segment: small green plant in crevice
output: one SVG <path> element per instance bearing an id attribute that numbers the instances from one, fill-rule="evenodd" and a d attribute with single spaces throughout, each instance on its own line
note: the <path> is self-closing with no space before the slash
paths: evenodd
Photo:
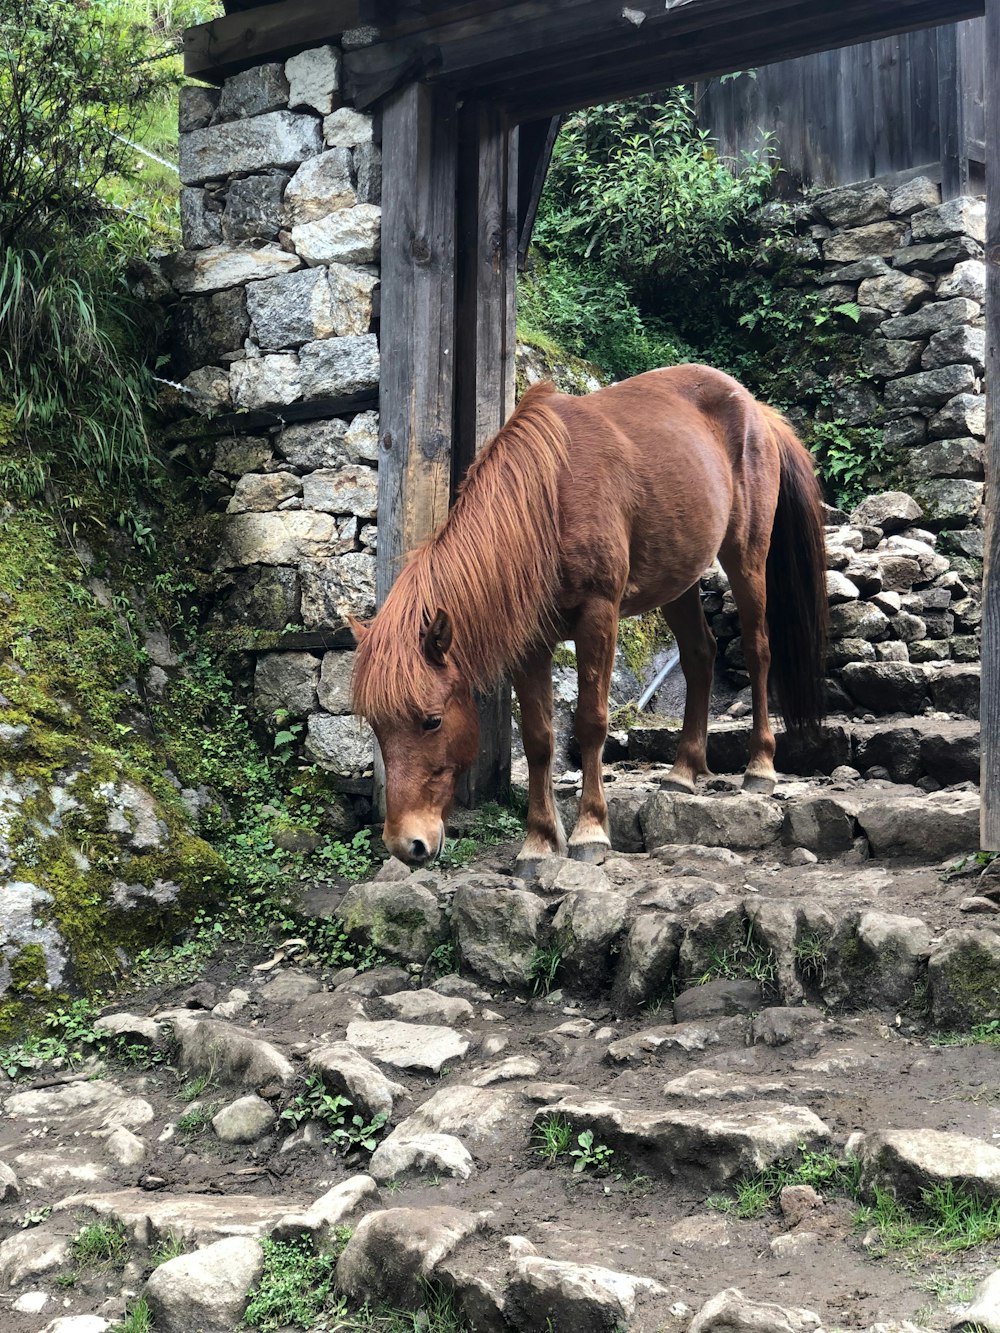
<path id="1" fill-rule="evenodd" d="M 424 966 L 424 982 L 428 983 L 445 976 L 449 976 L 459 972 L 457 951 L 453 942 L 448 941 L 438 945 L 430 954 Z"/>
<path id="2" fill-rule="evenodd" d="M 361 1114 L 354 1114 L 351 1119 L 334 1128 L 326 1140 L 346 1156 L 353 1151 L 360 1150 L 373 1153 L 378 1143 L 378 1137 L 388 1121 L 388 1113 L 382 1112 L 376 1114 L 369 1123 Z"/>
<path id="3" fill-rule="evenodd" d="M 314 1120 L 326 1130 L 325 1141 L 345 1155 L 358 1149 L 372 1153 L 377 1145 L 379 1135 L 388 1121 L 388 1114 L 378 1113 L 368 1122 L 361 1113 L 348 1114 L 355 1108 L 347 1097 L 328 1092 L 319 1074 L 312 1073 L 307 1077 L 303 1090 L 290 1100 L 280 1114 L 280 1119 L 296 1127 L 308 1120 Z"/>
<path id="4" fill-rule="evenodd" d="M 101 1222 L 91 1223 L 81 1228 L 70 1244 L 70 1256 L 74 1267 L 58 1275 L 56 1281 L 62 1286 L 71 1288 L 86 1270 L 106 1271 L 123 1268 L 129 1257 L 129 1246 L 124 1228 L 119 1222 Z"/>
<path id="5" fill-rule="evenodd" d="M 698 979 L 698 984 L 704 984 L 714 979 L 722 978 L 730 980 L 748 979 L 757 981 L 765 988 L 773 986 L 777 976 L 777 961 L 772 949 L 761 944 L 756 937 L 753 921 L 747 923 L 745 936 L 728 947 L 721 950 L 713 946 L 706 969 Z"/>
<path id="6" fill-rule="evenodd" d="M 520 837 L 524 831 L 524 822 L 520 815 L 511 809 L 496 803 L 486 803 L 476 811 L 459 838 L 447 838 L 439 860 L 440 865 L 446 868 L 458 868 L 466 864 L 476 856 L 481 849 L 498 845 L 511 839 Z"/>
<path id="7" fill-rule="evenodd" d="M 139 1297 L 128 1305 L 123 1319 L 110 1327 L 109 1333 L 152 1333 L 152 1312 L 144 1297 Z"/>
<path id="8" fill-rule="evenodd" d="M 967 1033 L 933 1033 L 929 1039 L 931 1044 L 941 1046 L 962 1046 L 983 1045 L 1000 1046 L 1000 1020 L 990 1020 L 990 1021 L 974 1025 Z"/>
<path id="9" fill-rule="evenodd" d="M 554 1163 L 557 1158 L 567 1153 L 572 1143 L 572 1126 L 563 1116 L 552 1114 L 542 1118 L 535 1126 L 533 1134 L 533 1152 L 547 1162 Z"/>
<path id="10" fill-rule="evenodd" d="M 979 850 L 957 860 L 943 872 L 943 878 L 947 880 L 956 877 L 981 874 L 996 862 L 1000 857 L 1000 852 Z"/>
<path id="11" fill-rule="evenodd" d="M 21 1041 L 0 1050 L 0 1069 L 14 1080 L 30 1074 L 43 1065 L 58 1061 L 72 1065 L 90 1056 L 104 1053 L 108 1043 L 108 1034 L 95 1028 L 93 1022 L 96 1012 L 91 1001 L 81 998 L 46 1014 L 41 1023 L 42 1032 L 30 1033 Z"/>
<path id="12" fill-rule="evenodd" d="M 43 1206 L 43 1207 L 27 1210 L 21 1217 L 19 1224 L 22 1229 L 28 1229 L 41 1224 L 51 1216 L 53 1210 L 51 1206 Z"/>
<path id="13" fill-rule="evenodd" d="M 808 1185 L 819 1191 L 857 1199 L 859 1188 L 860 1164 L 855 1160 L 845 1160 L 827 1152 L 814 1152 L 800 1144 L 798 1162 L 778 1161 L 762 1171 L 735 1181 L 734 1196 L 712 1196 L 707 1200 L 708 1206 L 717 1211 L 729 1213 L 744 1219 L 759 1218 L 776 1207 L 782 1190 L 789 1185 Z"/>
<path id="14" fill-rule="evenodd" d="M 971 1191 L 949 1182 L 921 1190 L 919 1203 L 908 1207 L 880 1188 L 875 1187 L 873 1202 L 860 1208 L 856 1219 L 858 1226 L 877 1230 L 883 1251 L 911 1251 L 923 1257 L 960 1252 L 985 1244 L 1000 1242 L 1000 1200 L 984 1200 Z"/>
<path id="15" fill-rule="evenodd" d="M 213 1074 L 203 1072 L 186 1081 L 178 1091 L 178 1097 L 181 1101 L 190 1102 L 194 1101 L 200 1097 L 213 1086 Z"/>
<path id="16" fill-rule="evenodd" d="M 157 1246 L 152 1250 L 151 1257 L 153 1268 L 177 1258 L 188 1252 L 189 1246 L 183 1238 L 171 1232 L 161 1239 Z"/>
<path id="17" fill-rule="evenodd" d="M 315 1328 L 347 1327 L 348 1310 L 345 1300 L 336 1294 L 334 1282 L 337 1258 L 350 1236 L 349 1229 L 340 1228 L 333 1249 L 317 1251 L 307 1238 L 290 1241 L 262 1240 L 264 1267 L 260 1280 L 252 1293 L 240 1327 L 267 1333 L 287 1327 L 307 1330 Z"/>
<path id="18" fill-rule="evenodd" d="M 610 1164 L 614 1154 L 611 1148 L 601 1143 L 595 1143 L 593 1131 L 584 1129 L 577 1136 L 577 1146 L 569 1150 L 569 1156 L 574 1159 L 574 1173 L 580 1173 L 588 1169 L 599 1171 L 610 1170 Z"/>
<path id="19" fill-rule="evenodd" d="M 796 942 L 794 948 L 794 958 L 802 980 L 808 984 L 822 986 L 826 979 L 826 969 L 829 958 L 829 941 L 816 931 L 806 931 Z"/>
<path id="20" fill-rule="evenodd" d="M 527 970 L 528 979 L 532 981 L 532 992 L 536 995 L 548 995 L 554 986 L 557 974 L 562 961 L 562 950 L 556 943 L 545 947 L 538 947 L 530 959 Z"/>
<path id="21" fill-rule="evenodd" d="M 180 1133 L 190 1137 L 201 1133 L 208 1129 L 214 1117 L 221 1108 L 222 1103 L 214 1101 L 192 1106 L 179 1117 L 176 1122 L 176 1130 Z"/>

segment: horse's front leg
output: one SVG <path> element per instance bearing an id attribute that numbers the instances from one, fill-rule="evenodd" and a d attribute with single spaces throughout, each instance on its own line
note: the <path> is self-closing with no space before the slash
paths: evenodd
<path id="1" fill-rule="evenodd" d="M 552 775 L 555 741 L 552 723 L 552 646 L 541 645 L 530 652 L 513 678 L 520 707 L 522 738 L 529 771 L 529 796 L 526 839 L 517 859 L 518 867 L 527 873 L 533 869 L 533 864 L 549 856 L 565 854 L 566 845 L 565 834 L 555 802 Z"/>
<path id="2" fill-rule="evenodd" d="M 576 623 L 574 635 L 578 669 L 578 698 L 575 723 L 575 730 L 580 749 L 583 784 L 577 819 L 569 841 L 569 852 L 574 859 L 591 860 L 610 847 L 608 812 L 603 786 L 602 755 L 608 729 L 608 700 L 615 649 L 618 620 L 618 605 L 603 599 L 593 599 L 584 605 Z"/>

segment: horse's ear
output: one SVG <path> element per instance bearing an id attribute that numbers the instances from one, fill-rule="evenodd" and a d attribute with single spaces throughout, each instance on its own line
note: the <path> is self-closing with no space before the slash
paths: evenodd
<path id="1" fill-rule="evenodd" d="M 452 639 L 452 626 L 450 618 L 446 611 L 439 609 L 423 637 L 423 652 L 429 662 L 437 666 L 444 666 L 446 655 L 451 645 Z"/>
<path id="2" fill-rule="evenodd" d="M 347 619 L 348 624 L 354 636 L 356 644 L 360 645 L 363 640 L 370 631 L 370 627 L 352 615 L 348 614 Z"/>

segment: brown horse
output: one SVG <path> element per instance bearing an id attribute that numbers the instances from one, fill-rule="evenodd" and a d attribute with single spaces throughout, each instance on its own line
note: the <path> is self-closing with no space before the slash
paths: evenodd
<path id="1" fill-rule="evenodd" d="M 439 854 L 458 775 L 474 761 L 479 746 L 475 694 L 512 672 L 529 770 L 527 834 L 519 862 L 565 852 L 567 844 L 554 801 L 551 660 L 557 642 L 574 640 L 580 681 L 575 729 L 582 757 L 583 790 L 568 852 L 584 860 L 610 843 L 600 760 L 608 726 L 608 696 L 619 618 L 661 607 L 679 646 L 688 693 L 677 755 L 665 785 L 689 793 L 707 768 L 706 743 L 715 644 L 700 604 L 699 578 L 717 555 L 729 578 L 741 621 L 743 649 L 752 690 L 753 720 L 744 790 L 773 790 L 775 741 L 767 718 L 769 670 L 787 726 L 813 726 L 822 716 L 826 602 L 821 498 L 809 455 L 786 422 L 726 375 L 706 367 L 689 365 L 651 372 L 579 398 L 557 394 L 549 384 L 535 386 L 469 470 L 451 513 L 436 535 L 414 551 L 370 626 L 351 621 L 359 644 L 352 687 L 354 710 L 371 720 L 386 769 L 385 843 L 398 858 L 419 864 Z"/>

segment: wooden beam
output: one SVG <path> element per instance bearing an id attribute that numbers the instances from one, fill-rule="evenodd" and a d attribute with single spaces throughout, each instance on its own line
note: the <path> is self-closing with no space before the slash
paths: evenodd
<path id="1" fill-rule="evenodd" d="M 969 193 L 969 163 L 967 149 L 968 136 L 965 121 L 965 92 L 963 63 L 960 59 L 957 24 L 940 26 L 935 32 L 938 73 L 938 118 L 942 172 L 942 199 L 946 200 Z"/>
<path id="2" fill-rule="evenodd" d="M 524 269 L 535 221 L 553 150 L 561 123 L 561 117 L 555 116 L 540 120 L 524 122 L 518 128 L 518 170 L 517 225 L 518 231 L 517 262 L 518 272 Z"/>
<path id="3" fill-rule="evenodd" d="M 219 81 L 228 74 L 258 64 L 279 59 L 310 46 L 323 45 L 360 23 L 358 0 L 281 0 L 235 12 L 185 30 L 182 36 L 185 75 L 209 81 Z"/>
<path id="4" fill-rule="evenodd" d="M 378 471 L 378 507 L 377 602 L 382 603 L 397 574 L 404 556 L 437 528 L 447 515 L 451 486 L 455 321 L 455 196 L 457 172 L 457 110 L 454 97 L 445 90 L 414 83 L 388 99 L 383 114 L 382 289 L 380 416 L 380 453 Z"/>
<path id="5" fill-rule="evenodd" d="M 985 22 L 985 87 L 987 212 L 985 257 L 987 282 L 986 315 L 987 516 L 983 592 L 981 703 L 981 845 L 984 850 L 1000 851 L 1000 518 L 998 514 L 998 488 L 1000 484 L 1000 0 L 987 0 Z"/>
<path id="6" fill-rule="evenodd" d="M 462 331 L 456 355 L 456 444 L 453 455 L 452 484 L 456 488 L 476 454 L 501 427 L 514 407 L 514 377 L 517 233 L 518 134 L 498 107 L 470 99 L 463 107 L 460 119 L 460 147 L 457 204 L 458 219 L 457 322 Z M 509 788 L 511 739 L 510 687 L 507 683 L 479 702 L 481 740 L 478 760 L 463 781 L 459 798 L 468 805 L 506 795 Z"/>

